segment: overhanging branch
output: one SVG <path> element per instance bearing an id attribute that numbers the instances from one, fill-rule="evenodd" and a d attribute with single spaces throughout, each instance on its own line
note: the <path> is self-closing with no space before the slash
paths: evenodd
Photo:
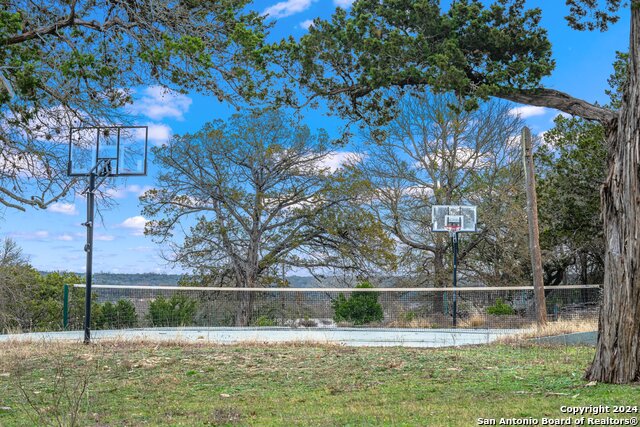
<path id="1" fill-rule="evenodd" d="M 592 120 L 600 122 L 604 124 L 608 124 L 617 118 L 617 114 L 613 111 L 587 102 L 560 91 L 545 88 L 525 89 L 501 88 L 493 96 L 518 103 L 542 107 L 553 108 L 588 120 Z"/>

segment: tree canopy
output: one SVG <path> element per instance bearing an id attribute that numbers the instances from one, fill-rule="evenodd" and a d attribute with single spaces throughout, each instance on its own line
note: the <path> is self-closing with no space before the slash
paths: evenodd
<path id="1" fill-rule="evenodd" d="M 175 137 L 169 145 L 154 149 L 156 161 L 161 167 L 158 188 L 147 192 L 142 198 L 144 213 L 154 219 L 148 224 L 147 233 L 160 239 L 168 239 L 189 217 L 197 221 L 186 233 L 184 244 L 177 246 L 174 260 L 192 269 L 204 269 L 221 277 L 230 276 L 235 287 L 258 286 L 274 267 L 283 264 L 292 267 L 315 269 L 329 268 L 362 269 L 372 260 L 385 262 L 386 248 L 390 243 L 370 215 L 357 207 L 358 193 L 366 189 L 367 183 L 352 178 L 347 170 L 343 170 L 332 164 L 334 153 L 329 149 L 327 133 L 312 134 L 306 126 L 300 126 L 281 112 L 265 110 L 243 115 L 234 115 L 228 122 L 218 121 L 210 123 L 198 132 Z"/>
<path id="2" fill-rule="evenodd" d="M 285 75 L 305 88 L 308 103 L 322 97 L 343 116 L 380 125 L 393 118 L 395 99 L 387 96 L 389 88 L 423 88 L 427 86 L 436 91 L 453 91 L 466 100 L 465 109 L 477 108 L 478 99 L 497 97 L 520 103 L 556 109 L 603 125 L 607 143 L 609 171 L 601 190 L 605 248 L 604 294 L 599 325 L 598 351 L 586 376 L 593 380 L 621 383 L 640 379 L 640 321 L 630 319 L 640 319 L 640 243 L 637 238 L 640 227 L 640 179 L 638 175 L 640 141 L 640 2 L 636 0 L 569 0 L 568 25 L 577 30 L 604 30 L 619 19 L 618 14 L 624 7 L 631 12 L 629 53 L 616 73 L 613 83 L 622 87 L 622 97 L 610 109 L 541 85 L 542 78 L 552 73 L 554 64 L 546 31 L 540 24 L 542 11 L 538 8 L 526 9 L 524 0 L 496 0 L 486 6 L 479 0 L 453 0 L 447 9 L 441 8 L 439 0 L 357 0 L 348 13 L 340 8 L 328 21 L 316 19 L 308 34 L 297 41 L 290 39 L 281 43 L 279 61 Z M 294 92 L 284 90 L 283 98 L 296 103 Z"/>
<path id="3" fill-rule="evenodd" d="M 308 33 L 297 42 L 291 39 L 281 44 L 280 64 L 287 70 L 287 74 L 304 88 L 309 99 L 326 98 L 335 109 L 345 116 L 381 123 L 389 119 L 394 101 L 381 89 L 389 87 L 406 88 L 429 86 L 434 91 L 453 91 L 467 99 L 467 108 L 476 107 L 478 100 L 493 96 L 517 102 L 554 108 L 589 119 L 604 121 L 612 120 L 615 116 L 611 111 L 556 90 L 542 87 L 540 83 L 542 78 L 551 74 L 555 66 L 546 30 L 540 26 L 541 9 L 525 9 L 525 0 L 499 0 L 488 6 L 477 0 L 459 0 L 452 2 L 448 10 L 443 10 L 437 0 L 392 0 L 388 1 L 358 0 L 348 12 L 339 8 L 329 21 L 316 20 Z M 571 22 L 577 27 L 605 26 L 613 20 L 617 2 L 612 0 L 608 15 L 597 14 L 592 22 L 587 12 L 593 9 L 593 2 L 575 0 Z"/>
<path id="4" fill-rule="evenodd" d="M 555 121 L 555 126 L 544 134 L 544 144 L 541 144 L 536 153 L 537 172 L 539 176 L 538 184 L 539 208 L 541 223 L 541 243 L 546 256 L 545 269 L 548 284 L 558 284 L 564 277 L 570 266 L 576 265 L 581 284 L 600 283 L 603 277 L 604 259 L 604 247 L 599 190 L 606 178 L 606 163 L 607 153 L 603 126 L 599 124 L 575 118 L 566 118 L 559 116 Z"/>
<path id="5" fill-rule="evenodd" d="M 53 0 L 46 4 L 24 0 L 4 1 L 0 17 L 0 118 L 3 124 L 0 128 L 0 204 L 19 209 L 29 206 L 43 208 L 66 194 L 71 184 L 64 176 L 66 169 L 66 151 L 62 143 L 67 140 L 70 126 L 123 123 L 128 120 L 122 107 L 129 103 L 137 86 L 151 83 L 178 90 L 199 90 L 232 102 L 264 94 L 258 75 L 264 68 L 259 51 L 264 40 L 266 27 L 258 13 L 243 11 L 248 0 L 198 1 L 143 0 L 134 2 L 127 1 Z"/>

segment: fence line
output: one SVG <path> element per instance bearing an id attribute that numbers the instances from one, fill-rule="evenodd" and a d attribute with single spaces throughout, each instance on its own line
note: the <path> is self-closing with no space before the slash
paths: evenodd
<path id="1" fill-rule="evenodd" d="M 244 288 L 238 287 L 194 287 L 172 286 L 130 285 L 92 285 L 92 289 L 116 289 L 149 290 L 188 291 L 210 291 L 239 292 L 353 292 L 449 292 L 492 291 L 535 290 L 532 286 L 485 287 L 444 287 L 440 288 L 428 287 L 361 288 L 345 288 L 323 287 L 312 288 L 294 287 L 248 287 Z M 545 286 L 544 290 L 594 289 L 603 287 L 601 285 L 561 285 L 557 286 Z M 72 286 L 76 288 L 85 288 L 86 284 L 73 284 Z"/>
<path id="2" fill-rule="evenodd" d="M 174 326 L 192 327 L 272 326 L 333 328 L 355 326 L 367 328 L 450 328 L 453 324 L 452 300 L 457 295 L 457 324 L 464 328 L 526 328 L 535 323 L 535 305 L 533 286 L 495 287 L 419 288 L 254 288 L 94 285 L 92 289 L 93 329 L 141 328 Z M 552 321 L 561 319 L 593 321 L 597 318 L 602 291 L 599 285 L 545 286 L 548 315 Z M 68 327 L 78 329 L 82 324 L 84 310 L 85 284 L 70 286 Z"/>

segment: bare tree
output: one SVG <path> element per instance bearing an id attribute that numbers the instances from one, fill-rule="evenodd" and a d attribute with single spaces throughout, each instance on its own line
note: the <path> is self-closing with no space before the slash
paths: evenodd
<path id="1" fill-rule="evenodd" d="M 368 204 L 386 230 L 395 236 L 402 252 L 402 258 L 411 273 L 415 273 L 439 287 L 447 286 L 449 278 L 445 262 L 450 243 L 449 236 L 431 232 L 431 205 L 474 204 L 479 206 L 479 233 L 470 236 L 462 247 L 459 259 L 463 264 L 474 248 L 498 240 L 508 239 L 511 203 L 504 204 L 506 198 L 522 192 L 517 136 L 521 125 L 520 119 L 512 114 L 506 104 L 501 102 L 489 102 L 472 112 L 465 111 L 459 99 L 451 94 L 414 94 L 400 98 L 396 117 L 383 129 L 370 132 L 365 159 L 358 168 L 374 187 Z M 485 280 L 489 275 L 488 265 L 479 265 L 480 257 L 468 261 L 467 273 L 479 272 Z"/>
<path id="2" fill-rule="evenodd" d="M 11 238 L 5 238 L 2 242 L 0 249 L 0 267 L 16 266 L 20 266 L 28 264 L 28 259 L 23 253 L 22 248 L 18 245 L 16 241 Z"/>
<path id="3" fill-rule="evenodd" d="M 247 115 L 235 115 L 226 123 L 217 120 L 196 133 L 173 137 L 172 144 L 154 150 L 156 160 L 163 172 L 158 177 L 159 188 L 143 194 L 144 214 L 154 219 L 147 224 L 146 232 L 161 241 L 169 240 L 176 231 L 185 235 L 184 242 L 174 245 L 173 261 L 193 269 L 229 276 L 234 287 L 255 287 L 264 285 L 277 267 L 282 265 L 314 271 L 332 269 L 363 271 L 371 264 L 388 263 L 394 261 L 388 250 L 392 243 L 377 225 L 372 215 L 362 210 L 353 202 L 367 184 L 354 179 L 347 170 L 329 166 L 333 154 L 327 147 L 327 134 L 312 135 L 307 127 L 299 126 L 277 111 L 260 111 Z M 251 293 L 243 293 L 237 310 L 236 325 L 246 326 L 251 318 Z"/>

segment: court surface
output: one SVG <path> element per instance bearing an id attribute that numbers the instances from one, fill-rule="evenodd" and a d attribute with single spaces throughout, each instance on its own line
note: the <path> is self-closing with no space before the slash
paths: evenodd
<path id="1" fill-rule="evenodd" d="M 161 341 L 204 342 L 215 344 L 261 343 L 280 343 L 303 342 L 342 345 L 347 346 L 370 346 L 377 347 L 392 346 L 415 347 L 442 347 L 487 344 L 505 336 L 526 332 L 526 329 L 423 329 L 419 330 L 403 329 L 368 329 L 350 328 L 320 329 L 263 327 L 255 328 L 165 328 L 92 331 L 92 340 L 138 340 Z M 0 342 L 15 341 L 83 341 L 83 331 L 67 331 L 63 332 L 39 332 L 19 334 L 0 335 Z"/>

